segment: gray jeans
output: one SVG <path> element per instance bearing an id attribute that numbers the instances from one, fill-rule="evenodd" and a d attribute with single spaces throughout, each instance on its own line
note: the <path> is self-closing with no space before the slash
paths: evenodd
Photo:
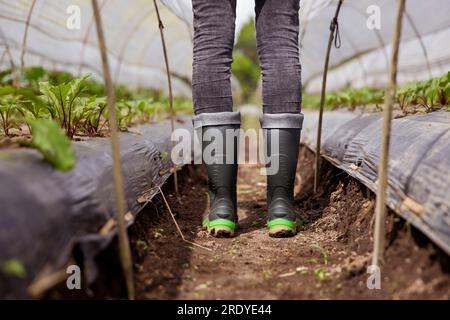
<path id="1" fill-rule="evenodd" d="M 299 59 L 299 18 L 298 13 L 301 0 L 255 0 L 257 44 L 262 74 L 263 88 L 263 113 L 299 113 L 301 106 L 301 67 Z M 236 0 L 192 0 L 194 19 L 194 38 L 192 90 L 195 114 L 232 111 L 232 98 L 230 78 L 230 71 L 234 41 L 236 9 Z"/>

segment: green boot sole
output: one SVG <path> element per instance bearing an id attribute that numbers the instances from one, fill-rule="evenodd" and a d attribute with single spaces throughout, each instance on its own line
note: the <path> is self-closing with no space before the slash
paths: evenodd
<path id="1" fill-rule="evenodd" d="M 295 221 L 296 222 L 286 219 L 279 218 L 281 219 L 275 219 L 268 222 L 267 225 L 269 229 L 269 237 L 279 238 L 292 237 L 296 235 L 302 226 L 303 222 L 300 218 Z"/>
<path id="2" fill-rule="evenodd" d="M 205 218 L 202 223 L 202 226 L 204 230 L 208 231 L 209 234 L 215 237 L 220 238 L 228 238 L 233 237 L 237 228 L 237 224 L 231 221 L 224 219 L 218 219 L 211 221 L 210 222 L 208 218 Z"/>

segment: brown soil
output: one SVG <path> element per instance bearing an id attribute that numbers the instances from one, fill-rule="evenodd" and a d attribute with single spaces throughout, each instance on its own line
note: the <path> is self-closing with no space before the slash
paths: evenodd
<path id="1" fill-rule="evenodd" d="M 201 167 L 188 167 L 182 176 L 182 195 L 179 201 L 172 195 L 167 195 L 171 207 L 186 238 L 213 250 L 207 251 L 182 241 L 160 197 L 156 197 L 140 216 L 132 231 L 132 242 L 135 249 L 137 297 L 141 299 L 373 299 L 450 299 L 450 259 L 410 225 L 391 212 L 386 222 L 388 233 L 386 241 L 385 263 L 381 271 L 382 285 L 381 290 L 369 290 L 366 285 L 368 275 L 365 270 L 370 263 L 374 206 L 374 195 L 364 186 L 328 164 L 323 164 L 322 182 L 317 195 L 312 195 L 313 163 L 313 154 L 303 147 L 300 157 L 296 187 L 296 204 L 306 221 L 305 229 L 295 237 L 288 239 L 274 239 L 269 237 L 265 225 L 265 177 L 259 174 L 259 166 L 240 166 L 238 189 L 240 228 L 237 236 L 231 239 L 216 239 L 202 231 L 200 226 L 207 202 L 206 191 L 206 176 Z"/>

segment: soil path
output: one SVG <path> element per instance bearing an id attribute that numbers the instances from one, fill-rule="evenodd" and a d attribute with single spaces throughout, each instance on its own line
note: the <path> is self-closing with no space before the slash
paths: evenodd
<path id="1" fill-rule="evenodd" d="M 214 239 L 199 228 L 206 204 L 206 176 L 201 168 L 190 166 L 184 176 L 181 201 L 177 201 L 173 195 L 168 196 L 171 206 L 186 237 L 213 250 L 209 251 L 193 247 L 181 240 L 160 199 L 156 200 L 134 227 L 133 238 L 137 263 L 136 282 L 139 299 L 298 299 L 427 298 L 450 299 L 449 258 L 426 240 L 416 230 L 394 215 L 390 215 L 386 225 L 389 232 L 387 241 L 386 262 L 381 274 L 382 290 L 369 290 L 366 283 L 368 275 L 366 269 L 370 260 L 374 197 L 365 187 L 329 165 L 325 165 L 323 179 L 318 195 L 313 196 L 311 190 L 313 174 L 313 154 L 303 147 L 296 185 L 296 205 L 308 223 L 296 237 L 288 239 L 273 239 L 269 237 L 266 228 L 265 176 L 260 175 L 258 166 L 240 165 L 238 183 L 239 231 L 236 237 L 231 239 Z M 158 220 L 154 216 L 154 212 L 158 212 Z"/>

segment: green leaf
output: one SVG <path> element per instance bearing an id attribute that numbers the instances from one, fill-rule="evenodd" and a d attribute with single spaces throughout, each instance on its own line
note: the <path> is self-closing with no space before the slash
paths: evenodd
<path id="1" fill-rule="evenodd" d="M 86 75 L 80 78 L 76 78 L 71 81 L 67 84 L 68 90 L 68 97 L 69 101 L 74 99 L 80 95 L 85 86 L 86 81 L 90 76 L 90 74 L 86 74 Z"/>
<path id="2" fill-rule="evenodd" d="M 14 94 L 15 92 L 15 88 L 12 86 L 2 86 L 4 87 L 0 87 L 0 97 L 2 96 Z"/>
<path id="3" fill-rule="evenodd" d="M 5 84 L 10 83 L 12 79 L 12 75 L 13 71 L 12 69 L 5 69 L 7 70 L 0 71 L 0 84 Z"/>
<path id="4" fill-rule="evenodd" d="M 233 75 L 237 78 L 241 86 L 242 90 L 242 97 L 244 101 L 248 100 L 255 90 L 256 90 L 260 76 L 260 70 L 257 64 L 249 57 L 245 54 L 238 51 L 233 54 L 232 71 Z"/>
<path id="5" fill-rule="evenodd" d="M 69 140 L 56 122 L 48 119 L 29 120 L 32 130 L 32 139 L 31 146 L 41 152 L 45 159 L 57 169 L 64 172 L 69 171 L 75 166 L 75 157 Z"/>
<path id="6" fill-rule="evenodd" d="M 169 157 L 169 153 L 166 151 L 161 151 L 160 154 L 160 158 L 164 160 L 168 158 Z"/>
<path id="7" fill-rule="evenodd" d="M 49 82 L 39 82 L 39 88 L 41 93 L 43 94 L 47 97 L 52 99 L 52 100 L 56 99 L 56 98 L 51 90 L 53 87 Z"/>
<path id="8" fill-rule="evenodd" d="M 1 264 L 1 268 L 4 274 L 11 275 L 20 278 L 24 278 L 26 275 L 26 270 L 22 262 L 16 259 L 11 259 L 6 261 Z"/>
<path id="9" fill-rule="evenodd" d="M 444 93 L 446 97 L 450 99 L 450 84 L 448 84 L 444 90 Z"/>
<path id="10" fill-rule="evenodd" d="M 82 103 L 84 99 L 80 97 L 85 87 L 86 81 L 90 76 L 89 74 L 80 78 L 76 78 L 64 83 L 55 86 L 50 84 L 49 82 L 41 82 L 39 85 L 40 90 L 43 95 L 48 98 L 49 102 L 48 110 L 54 120 L 57 120 L 64 129 L 68 137 L 72 138 L 79 128 L 77 126 L 83 118 L 84 112 Z"/>
<path id="11" fill-rule="evenodd" d="M 41 80 L 46 74 L 47 73 L 45 69 L 41 67 L 29 67 L 31 68 L 27 68 L 24 72 L 24 78 L 29 82 L 35 82 Z"/>

